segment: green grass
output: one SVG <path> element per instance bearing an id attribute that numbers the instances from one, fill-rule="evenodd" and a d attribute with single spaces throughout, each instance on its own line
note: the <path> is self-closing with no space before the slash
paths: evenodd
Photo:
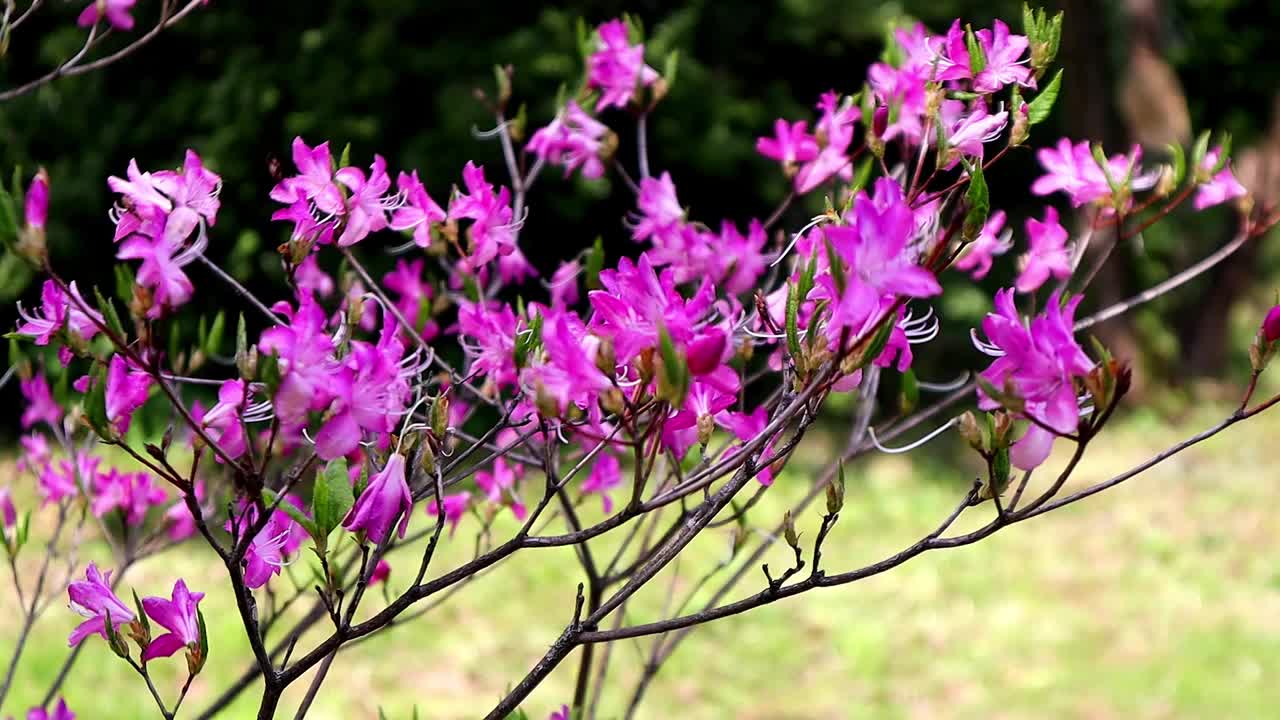
<path id="1" fill-rule="evenodd" d="M 929 553 L 892 572 L 847 587 L 818 591 L 700 628 L 681 647 L 651 687 L 641 718 L 1144 718 L 1271 718 L 1280 699 L 1280 564 L 1275 541 L 1280 534 L 1280 490 L 1271 465 L 1278 420 L 1265 416 L 1222 435 L 1107 493 L 1004 532 L 972 547 Z M 415 704 L 425 718 L 477 718 L 539 658 L 570 616 L 579 573 L 570 550 L 529 550 L 479 579 L 429 616 L 342 653 L 310 717 L 319 720 L 374 718 L 380 705 L 390 718 L 409 718 Z M 823 554 L 829 571 L 847 569 L 882 558 L 929 531 L 967 488 L 976 468 L 958 453 L 916 460 L 886 456 L 850 467 L 848 502 Z M 165 593 L 176 574 L 210 594 L 203 606 L 212 633 L 212 659 L 188 699 L 191 711 L 200 708 L 245 665 L 249 657 L 221 571 L 197 545 L 189 545 L 147 562 L 127 576 L 140 595 Z M 101 641 L 91 641 L 65 692 L 80 719 L 154 717 L 145 688 Z M 1078 475 L 1080 483 L 1110 476 L 1220 416 L 1222 407 L 1193 410 L 1174 430 L 1144 417 L 1129 417 L 1098 441 Z M 18 714 L 44 690 L 66 653 L 65 637 L 77 620 L 56 603 L 39 625 L 3 714 Z M 620 717 L 648 640 L 616 645 L 603 717 Z M 674 587 L 679 598 L 727 551 L 727 527 L 699 539 L 684 555 Z M 771 527 L 802 491 L 812 464 L 797 463 L 765 497 L 752 516 L 758 527 Z M 575 654 L 525 704 L 532 718 L 542 718 L 572 694 Z M 665 573 L 628 606 L 629 623 L 657 619 L 673 582 Z M 434 574 L 465 560 L 473 550 L 474 519 L 466 521 L 434 565 Z M 157 662 L 162 692 L 176 691 L 181 660 Z M 397 556 L 392 585 L 401 587 L 416 566 L 416 550 Z M 12 612 L 0 616 L 0 654 L 7 658 L 17 630 Z M 252 718 L 253 691 L 223 716 Z M 286 696 L 281 716 L 290 716 L 306 685 L 305 679 Z M 957 529 L 973 528 L 992 510 L 972 509 Z M 736 596 L 762 588 L 764 575 L 753 571 Z M 806 539 L 813 537 L 817 508 L 801 519 Z M 775 568 L 786 566 L 781 550 L 768 558 Z M 0 601 L 12 608 L 8 587 Z"/>

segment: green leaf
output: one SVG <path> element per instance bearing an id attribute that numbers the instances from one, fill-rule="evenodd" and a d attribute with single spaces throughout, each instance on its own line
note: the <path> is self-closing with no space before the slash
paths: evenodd
<path id="1" fill-rule="evenodd" d="M 679 50 L 672 50 L 665 58 L 664 66 L 662 76 L 667 85 L 668 90 L 674 86 L 676 76 L 679 64 Z"/>
<path id="2" fill-rule="evenodd" d="M 18 239 L 19 226 L 18 221 L 19 217 L 15 199 L 4 186 L 0 183 L 0 244 L 12 250 Z"/>
<path id="3" fill-rule="evenodd" d="M 908 415 L 918 406 L 920 393 L 918 380 L 913 370 L 909 369 L 903 374 L 899 406 L 903 415 Z"/>
<path id="4" fill-rule="evenodd" d="M 199 634 L 199 643 L 200 655 L 202 659 L 201 666 L 206 662 L 209 656 L 209 633 L 208 633 L 205 619 L 201 610 L 197 606 L 197 615 Z"/>
<path id="5" fill-rule="evenodd" d="M 842 296 L 847 285 L 847 279 L 845 270 L 841 256 L 835 249 L 828 235 L 823 233 L 826 254 L 828 258 L 830 273 L 838 293 Z"/>
<path id="6" fill-rule="evenodd" d="M 1185 177 L 1187 167 L 1185 152 L 1180 144 L 1170 144 L 1166 146 L 1172 160 L 1173 178 L 1173 187 L 1180 186 Z"/>
<path id="7" fill-rule="evenodd" d="M 1030 44 L 1034 44 L 1039 40 L 1040 24 L 1037 20 L 1037 15 L 1031 8 L 1028 3 L 1024 3 L 1022 8 L 1023 28 L 1024 32 Z"/>
<path id="8" fill-rule="evenodd" d="M 969 208 L 966 214 L 962 230 L 962 235 L 965 240 L 971 241 L 977 238 L 986 222 L 990 211 L 989 191 L 982 168 L 981 162 L 976 162 L 970 168 L 970 182 L 965 196 Z"/>
<path id="9" fill-rule="evenodd" d="M 150 624 L 144 608 L 137 594 L 136 590 L 132 590 L 131 589 L 137 612 L 137 618 L 144 630 L 147 636 L 150 636 Z"/>
<path id="10" fill-rule="evenodd" d="M 1028 105 L 1028 124 L 1033 126 L 1047 120 L 1059 94 L 1063 70 L 1059 69 L 1050 81 Z"/>
<path id="11" fill-rule="evenodd" d="M 349 166 L 350 160 L 351 145 L 349 142 L 345 145 L 341 154 L 337 168 L 341 168 Z"/>
<path id="12" fill-rule="evenodd" d="M 127 340 L 128 336 L 112 301 L 104 297 L 95 285 L 94 290 L 95 298 L 109 328 L 122 340 Z"/>
<path id="13" fill-rule="evenodd" d="M 793 358 L 799 358 L 801 353 L 798 326 L 798 314 L 800 303 L 800 295 L 799 288 L 793 284 L 789 284 L 786 309 L 785 329 L 788 348 Z"/>
<path id="14" fill-rule="evenodd" d="M 855 195 L 868 185 L 873 168 L 873 157 L 868 155 L 860 162 L 854 175 L 854 181 L 850 190 L 850 195 Z"/>
<path id="15" fill-rule="evenodd" d="M 602 287 L 599 280 L 599 275 L 604 266 L 605 256 L 602 237 L 598 236 L 588 252 L 585 262 L 586 282 L 587 289 L 599 289 Z"/>
<path id="16" fill-rule="evenodd" d="M 1229 160 L 1232 146 L 1232 138 L 1230 133 L 1223 131 L 1220 136 L 1218 159 L 1211 171 L 1211 175 L 1216 174 L 1224 168 Z"/>
<path id="17" fill-rule="evenodd" d="M 127 265 L 123 264 L 114 265 L 115 289 L 116 296 L 127 306 L 133 301 L 135 281 L 134 276 L 131 268 Z"/>
<path id="18" fill-rule="evenodd" d="M 1205 130 L 1198 136 L 1196 141 L 1193 146 L 1192 152 L 1189 164 L 1189 168 L 1191 172 L 1199 175 L 1203 161 L 1207 153 L 1210 139 L 1210 131 Z"/>
<path id="19" fill-rule="evenodd" d="M 969 57 L 970 70 L 972 75 L 976 76 L 985 69 L 987 62 L 983 49 L 970 25 L 966 25 L 965 39 Z"/>
<path id="20" fill-rule="evenodd" d="M 689 372 L 686 361 L 682 354 L 677 351 L 670 335 L 664 326 L 659 326 L 659 347 L 661 363 L 658 380 L 659 396 L 666 400 L 672 407 L 682 407 L 689 388 Z"/>
<path id="21" fill-rule="evenodd" d="M 105 440 L 113 439 L 116 434 L 110 424 L 106 414 L 105 387 L 105 372 L 103 366 L 99 364 L 94 368 L 92 385 L 89 392 L 84 401 L 84 409 L 86 418 L 91 426 L 99 436 Z"/>
<path id="22" fill-rule="evenodd" d="M 211 356 L 219 354 L 225 329 L 225 316 L 224 312 L 220 310 L 215 316 L 203 345 L 206 354 Z"/>
<path id="23" fill-rule="evenodd" d="M 991 490 L 993 496 L 1001 495 L 1007 488 L 1011 475 L 1010 451 L 1008 447 L 1002 447 L 996 450 L 991 462 Z"/>
<path id="24" fill-rule="evenodd" d="M 300 509 L 286 499 L 281 499 L 277 493 L 270 489 L 263 489 L 262 493 L 265 504 L 269 507 L 276 506 L 306 530 L 313 538 L 317 537 L 317 527 L 315 522 Z"/>
<path id="25" fill-rule="evenodd" d="M 348 466 L 344 457 L 329 462 L 316 477 L 312 497 L 312 514 L 317 531 L 315 539 L 319 547 L 323 547 L 329 534 L 340 524 L 354 503 L 354 498 L 348 474 Z"/>

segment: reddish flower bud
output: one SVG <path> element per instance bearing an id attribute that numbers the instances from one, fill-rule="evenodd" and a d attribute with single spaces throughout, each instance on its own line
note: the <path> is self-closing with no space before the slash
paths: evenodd
<path id="1" fill-rule="evenodd" d="M 1280 338 L 1280 304 L 1271 308 L 1268 312 L 1262 324 L 1262 333 L 1265 339 L 1269 342 L 1274 342 Z"/>
<path id="2" fill-rule="evenodd" d="M 35 229 L 43 229 L 46 223 L 49 199 L 49 187 L 47 174 L 42 168 L 36 175 L 28 189 L 25 204 L 25 221 L 28 228 Z"/>

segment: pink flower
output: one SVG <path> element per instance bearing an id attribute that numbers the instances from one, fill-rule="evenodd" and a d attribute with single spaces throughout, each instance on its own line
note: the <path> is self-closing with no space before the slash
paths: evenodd
<path id="1" fill-rule="evenodd" d="M 329 418 L 316 436 L 316 452 L 322 459 L 331 460 L 357 451 L 362 432 L 390 433 L 403 412 L 410 390 L 406 377 L 415 373 L 415 368 L 402 368 L 403 345 L 395 337 L 395 322 L 388 313 L 384 320 L 383 337 L 376 346 L 363 341 L 352 341 L 350 352 L 330 377 L 330 388 L 334 395 Z"/>
<path id="2" fill-rule="evenodd" d="M 1006 221 L 1005 211 L 997 211 L 990 216 L 979 235 L 967 248 L 963 256 L 956 261 L 955 266 L 959 270 L 971 271 L 972 278 L 979 281 L 986 276 L 992 267 L 994 256 L 1004 255 L 1012 246 L 1012 229 L 1002 232 Z"/>
<path id="3" fill-rule="evenodd" d="M 852 104 L 841 101 L 835 91 L 822 94 L 817 107 L 823 112 L 816 129 L 820 150 L 813 158 L 802 165 L 796 175 L 794 182 L 795 192 L 804 194 L 818 187 L 834 176 L 848 177 L 851 169 L 847 153 L 853 139 L 853 127 L 857 119 Z"/>
<path id="4" fill-rule="evenodd" d="M 1268 312 L 1265 317 L 1261 327 L 1264 337 L 1269 342 L 1274 342 L 1280 338 L 1280 305 L 1272 307 Z"/>
<path id="5" fill-rule="evenodd" d="M 554 400 L 560 412 L 564 412 L 571 403 L 584 407 L 590 406 L 596 396 L 612 388 L 612 381 L 596 365 L 595 358 L 600 342 L 595 336 L 588 334 L 580 319 L 569 312 L 548 312 L 544 316 L 542 336 L 546 359 L 544 363 L 525 369 L 526 383 L 536 392 Z"/>
<path id="6" fill-rule="evenodd" d="M 1089 202 L 1109 198 L 1112 192 L 1105 173 L 1095 159 L 1088 140 L 1074 144 L 1067 138 L 1062 138 L 1055 147 L 1039 149 L 1037 157 L 1047 174 L 1034 181 L 1031 189 L 1034 194 L 1045 196 L 1059 190 L 1068 196 L 1075 208 Z M 1129 155 L 1114 155 L 1107 159 L 1107 168 L 1112 180 L 1120 185 L 1127 183 L 1134 190 L 1142 190 L 1153 186 L 1158 177 L 1137 174 L 1141 157 L 1141 148 L 1135 144 Z M 1130 178 L 1131 166 L 1135 175 Z"/>
<path id="7" fill-rule="evenodd" d="M 638 197 L 640 216 L 632 229 L 633 240 L 640 241 L 652 238 L 655 243 L 662 242 L 684 222 L 684 210 L 679 204 L 674 183 L 669 173 L 665 172 L 657 179 L 650 177 L 641 179 Z"/>
<path id="8" fill-rule="evenodd" d="M 492 185 L 485 181 L 483 168 L 469 161 L 463 169 L 463 179 L 468 193 L 456 193 L 449 203 L 448 216 L 449 220 L 469 219 L 473 221 L 467 230 L 469 256 L 459 263 L 465 271 L 474 273 L 497 256 L 510 254 L 516 247 L 516 223 L 513 223 L 513 212 L 510 202 L 510 191 L 504 186 L 496 194 Z"/>
<path id="9" fill-rule="evenodd" d="M 823 232 L 844 260 L 847 271 L 880 294 L 888 293 L 919 298 L 940 294 L 941 288 L 931 272 L 918 264 L 915 250 L 910 244 L 916 233 L 916 218 L 904 199 L 901 186 L 891 178 L 880 178 L 874 184 L 874 195 L 868 196 L 864 190 L 854 200 L 851 225 L 823 227 Z"/>
<path id="10" fill-rule="evenodd" d="M 276 510 L 261 531 L 250 541 L 242 564 L 245 585 L 251 589 L 263 586 L 274 576 L 280 573 L 288 555 L 300 545 L 298 536 L 305 533 L 283 510 Z M 248 531 L 255 522 L 257 514 L 252 506 L 246 506 L 237 521 L 237 530 L 242 535 Z M 233 530 L 232 522 L 229 518 L 224 527 L 229 531 Z M 287 501 L 293 501 L 291 496 Z"/>
<path id="11" fill-rule="evenodd" d="M 168 538 L 174 542 L 180 542 L 194 535 L 197 530 L 196 520 L 183 498 L 179 499 L 164 512 L 164 523 L 168 528 Z M 203 503 L 206 494 L 204 480 L 197 480 L 195 487 L 195 492 L 197 503 Z"/>
<path id="12" fill-rule="evenodd" d="M 443 209 L 429 196 L 415 169 L 411 174 L 399 173 L 396 185 L 405 198 L 405 203 L 394 211 L 389 224 L 390 228 L 397 231 L 412 230 L 415 244 L 420 247 L 425 248 L 431 244 L 431 227 L 445 221 L 447 216 Z"/>
<path id="13" fill-rule="evenodd" d="M 272 401 L 277 415 L 285 425 L 299 427 L 305 424 L 308 412 L 323 410 L 333 397 L 331 390 L 333 340 L 326 331 L 324 313 L 309 293 L 301 292 L 296 312 L 286 303 L 277 303 L 272 309 L 287 318 L 289 324 L 269 328 L 263 331 L 258 347 L 261 353 L 278 355 L 282 381 Z"/>
<path id="14" fill-rule="evenodd" d="M 444 512 L 444 517 L 449 526 L 451 534 L 455 531 L 462 517 L 468 509 L 470 500 L 470 492 L 462 492 L 445 495 L 443 504 Z M 440 516 L 440 507 L 435 498 L 426 507 L 427 514 L 433 516 Z"/>
<path id="15" fill-rule="evenodd" d="M 153 381 L 149 374 L 133 366 L 119 354 L 113 354 L 108 368 L 105 393 L 107 419 L 120 434 L 127 432 L 134 412 L 146 402 Z"/>
<path id="16" fill-rule="evenodd" d="M 1207 181 L 1200 185 L 1193 203 L 1196 210 L 1200 210 L 1229 201 L 1248 194 L 1248 190 L 1235 178 L 1228 162 L 1223 164 L 1222 168 Z M 1206 155 L 1201 164 L 1201 171 L 1205 173 L 1212 172 L 1221 160 L 1221 147 L 1210 150 Z"/>
<path id="17" fill-rule="evenodd" d="M 37 432 L 33 432 L 20 437 L 21 454 L 16 465 L 20 472 L 28 470 L 37 472 L 51 460 L 52 452 L 45 436 Z"/>
<path id="18" fill-rule="evenodd" d="M 133 527 L 142 526 L 150 507 L 163 503 L 167 498 L 163 489 L 155 485 L 153 478 L 146 473 L 123 473 L 110 468 L 107 472 L 95 474 L 92 482 L 94 494 L 91 505 L 92 512 L 97 517 L 101 517 L 114 510 L 120 510 L 126 525 Z"/>
<path id="19" fill-rule="evenodd" d="M 646 252 L 636 264 L 626 257 L 620 260 L 616 269 L 600 272 L 601 289 L 591 291 L 588 296 L 594 312 L 591 322 L 592 332 L 612 340 L 619 364 L 627 364 L 645 349 L 658 346 L 660 328 L 664 327 L 676 345 L 681 348 L 694 337 L 696 328 L 711 309 L 714 302 L 714 288 L 705 278 L 691 298 L 686 299 L 677 290 L 675 273 L 669 268 L 658 274 Z"/>
<path id="20" fill-rule="evenodd" d="M 223 452 L 233 460 L 240 457 L 247 449 L 247 445 L 242 418 L 251 393 L 243 379 L 226 380 L 220 385 L 218 395 L 219 401 L 205 413 L 201 421 L 202 426 L 212 431 L 210 436 Z M 223 462 L 220 455 L 215 454 L 215 458 L 219 463 Z"/>
<path id="21" fill-rule="evenodd" d="M 384 559 L 380 559 L 375 567 L 373 572 L 370 576 L 368 584 L 371 587 L 387 580 L 391 572 L 391 565 Z"/>
<path id="22" fill-rule="evenodd" d="M 187 150 L 183 168 L 179 171 L 159 171 L 153 174 L 140 171 L 135 160 L 130 161 L 126 180 L 113 176 L 107 180 L 112 190 L 124 196 L 126 209 L 117 211 L 115 241 L 140 236 L 163 242 L 169 253 L 175 252 L 201 222 L 214 225 L 220 204 L 218 197 L 221 186 L 221 177 L 204 167 L 198 154 L 191 150 Z M 197 254 L 204 248 L 201 242 L 192 250 Z"/>
<path id="23" fill-rule="evenodd" d="M 194 290 L 191 281 L 182 269 L 187 264 L 194 260 L 199 253 L 183 252 L 175 255 L 173 245 L 160 236 L 152 237 L 138 233 L 133 235 L 121 244 L 117 254 L 117 259 L 135 259 L 143 261 L 136 271 L 136 279 L 139 285 L 152 290 L 152 303 L 146 314 L 151 318 L 159 318 L 163 311 L 175 309 L 190 300 Z"/>
<path id="24" fill-rule="evenodd" d="M 1066 279 L 1072 272 L 1070 255 L 1065 246 L 1068 235 L 1066 230 L 1059 223 L 1057 210 L 1051 206 L 1045 208 L 1045 219 L 1041 221 L 1029 217 L 1025 223 L 1030 246 L 1026 259 L 1026 264 L 1016 281 L 1016 288 L 1019 293 L 1035 292 L 1051 275 L 1060 280 Z"/>
<path id="25" fill-rule="evenodd" d="M 367 539 L 374 544 L 381 544 L 399 519 L 398 537 L 404 538 L 413 502 L 412 496 L 405 477 L 405 458 L 398 453 L 392 453 L 382 470 L 374 475 L 343 521 L 343 527 L 352 532 L 363 531 Z"/>
<path id="26" fill-rule="evenodd" d="M 79 453 L 74 461 L 63 460 L 56 464 L 51 462 L 46 465 L 38 477 L 38 491 L 44 499 L 43 504 L 60 501 L 65 498 L 77 495 L 81 487 L 92 488 L 96 482 L 98 473 L 97 469 L 100 459 L 87 453 Z"/>
<path id="27" fill-rule="evenodd" d="M 1016 83 L 1023 86 L 1034 88 L 1035 82 L 1028 61 L 1022 59 L 1022 55 L 1027 51 L 1029 43 L 1025 36 L 1011 34 L 1007 25 L 999 20 L 995 20 L 992 30 L 981 30 L 975 33 L 986 58 L 986 65 L 974 78 L 974 90 L 978 92 L 989 93 L 998 91 L 1008 84 Z"/>
<path id="28" fill-rule="evenodd" d="M 421 258 L 408 262 L 399 258 L 393 271 L 383 276 L 383 287 L 397 295 L 396 306 L 400 311 L 420 332 L 433 325 L 430 312 L 431 306 L 430 302 L 434 294 L 433 287 L 423 278 L 424 262 Z M 431 335 L 438 331 L 435 327 L 431 327 Z"/>
<path id="29" fill-rule="evenodd" d="M 385 165 L 385 159 L 376 154 L 368 176 L 359 168 L 345 167 L 338 170 L 335 175 L 336 179 L 350 191 L 345 210 L 345 224 L 336 244 L 342 247 L 347 247 L 388 226 L 386 211 L 387 201 L 385 195 L 391 184 Z"/>
<path id="30" fill-rule="evenodd" d="M 41 168 L 33 179 L 26 193 L 24 212 L 25 223 L 28 229 L 43 230 L 47 220 L 49 197 L 49 181 L 47 173 Z"/>
<path id="31" fill-rule="evenodd" d="M 559 710 L 552 712 L 548 719 L 549 720 L 571 720 L 570 707 L 566 704 L 562 704 Z"/>
<path id="32" fill-rule="evenodd" d="M 104 321 L 100 313 L 90 308 L 78 291 L 75 281 L 70 282 L 70 297 L 52 280 L 46 280 L 42 286 L 42 300 L 40 314 L 27 312 L 19 302 L 17 309 L 22 322 L 16 331 L 20 334 L 31 336 L 37 345 L 47 345 L 54 335 L 65 327 L 77 340 L 86 341 L 92 339 L 99 331 L 100 326 Z M 70 357 L 64 359 L 64 366 Z"/>
<path id="33" fill-rule="evenodd" d="M 626 24 L 619 18 L 598 26 L 598 48 L 588 59 L 588 87 L 602 90 L 602 94 L 596 105 L 596 113 L 607 107 L 626 108 L 638 86 L 651 86 L 658 78 L 658 73 L 644 63 L 644 45 L 630 45 Z"/>
<path id="34" fill-rule="evenodd" d="M 292 157 L 299 174 L 284 179 L 271 190 L 270 197 L 279 202 L 289 204 L 301 201 L 310 201 L 324 215 L 338 215 L 344 210 L 344 198 L 334 178 L 334 164 L 327 141 L 312 148 L 307 146 L 301 137 L 295 137 L 292 146 Z"/>
<path id="35" fill-rule="evenodd" d="M 110 586 L 111 572 L 101 573 L 94 562 L 90 562 L 87 568 L 85 580 L 72 582 L 68 587 L 69 605 L 71 610 L 88 619 L 75 628 L 68 638 L 68 646 L 76 646 L 89 635 L 97 634 L 106 639 L 106 622 L 108 613 L 114 628 L 132 622 L 135 618 L 134 612 L 115 595 Z"/>
<path id="36" fill-rule="evenodd" d="M 799 162 L 806 162 L 815 158 L 819 150 L 817 140 L 807 132 L 807 124 L 804 120 L 789 124 L 785 119 L 777 119 L 775 124 L 773 137 L 761 137 L 757 139 L 756 150 L 760 155 L 777 161 L 789 168 Z"/>
<path id="37" fill-rule="evenodd" d="M 575 102 L 571 100 L 567 104 L 564 111 L 548 125 L 536 131 L 526 145 L 526 149 L 545 161 L 563 167 L 566 178 L 575 170 L 581 168 L 583 176 L 592 179 L 597 179 L 603 176 L 605 169 L 602 157 L 606 151 L 604 140 L 609 133 L 608 127 L 589 115 Z"/>
<path id="38" fill-rule="evenodd" d="M 0 487 L 0 536 L 6 535 L 9 529 L 16 527 L 17 522 L 17 515 L 16 508 L 13 502 L 10 487 Z"/>
<path id="39" fill-rule="evenodd" d="M 716 415 L 716 422 L 730 431 L 740 441 L 744 443 L 750 442 L 763 433 L 769 423 L 768 408 L 762 405 L 750 413 L 742 413 L 727 411 L 722 411 Z M 762 485 L 768 486 L 772 484 L 774 477 L 771 467 L 764 467 L 759 470 L 756 476 L 757 481 Z M 760 459 L 767 459 L 772 453 L 773 441 L 770 441 L 761 452 Z"/>
<path id="40" fill-rule="evenodd" d="M 518 479 L 516 469 L 507 463 L 504 458 L 499 457 L 494 462 L 491 470 L 481 470 L 476 472 L 475 477 L 476 483 L 485 494 L 489 501 L 500 504 L 510 504 L 513 513 L 518 520 L 523 520 L 526 514 L 525 509 L 514 489 Z"/>
<path id="41" fill-rule="evenodd" d="M 60 698 L 52 713 L 47 712 L 44 707 L 34 707 L 29 710 L 27 716 L 27 720 L 76 720 L 76 714 L 70 711 L 64 699 Z"/>
<path id="42" fill-rule="evenodd" d="M 130 11 L 136 3 L 136 0 L 93 0 L 78 17 L 77 24 L 82 27 L 88 27 L 97 24 L 104 16 L 113 28 L 124 31 L 130 31 L 134 25 L 134 18 L 130 15 Z"/>
<path id="43" fill-rule="evenodd" d="M 499 389 L 515 383 L 517 377 L 514 355 L 517 320 L 509 304 L 490 305 L 460 301 L 458 312 L 459 337 L 465 351 L 472 362 L 472 372 L 486 375 Z"/>
<path id="44" fill-rule="evenodd" d="M 189 591 L 184 580 L 179 579 L 175 582 L 171 600 L 160 597 L 147 597 L 142 599 L 143 610 L 150 618 L 169 632 L 152 640 L 143 653 L 141 658 L 144 663 L 160 657 L 169 657 L 185 647 L 197 647 L 201 641 L 197 604 L 205 597 L 203 593 Z"/>
<path id="45" fill-rule="evenodd" d="M 576 304 L 579 299 L 579 277 L 582 273 L 582 267 L 575 261 L 562 262 L 550 279 L 549 288 L 551 299 L 551 305 L 553 309 L 564 309 Z"/>
<path id="46" fill-rule="evenodd" d="M 293 280 L 299 292 L 305 294 L 322 297 L 327 297 L 334 292 L 335 286 L 333 278 L 322 270 L 315 254 L 309 254 L 294 270 Z"/>
<path id="47" fill-rule="evenodd" d="M 981 376 L 998 388 L 1010 387 L 1025 403 L 1024 413 L 1038 420 L 1011 449 L 1010 458 L 1014 465 L 1026 471 L 1036 467 L 1048 457 L 1055 435 L 1040 424 L 1063 434 L 1075 432 L 1079 423 L 1079 409 L 1074 379 L 1086 377 L 1094 365 L 1073 337 L 1074 312 L 1083 297 L 1079 295 L 1064 305 L 1056 291 L 1049 299 L 1044 312 L 1027 323 L 1017 313 L 1012 289 L 998 291 L 995 300 L 996 311 L 983 320 L 983 329 L 991 346 L 979 346 L 987 353 L 1002 353 Z M 996 409 L 1000 404 L 979 390 L 979 407 L 986 410 Z"/>
<path id="48" fill-rule="evenodd" d="M 998 138 L 1007 124 L 1008 112 L 1003 110 L 993 114 L 989 113 L 984 103 L 978 102 L 971 112 L 966 112 L 965 104 L 957 101 L 944 101 L 942 107 L 942 121 L 947 130 L 946 139 L 948 150 L 953 151 L 948 167 L 953 167 L 959 160 L 960 156 L 982 160 L 984 156 L 984 144 Z"/>
<path id="49" fill-rule="evenodd" d="M 47 423 L 52 427 L 56 428 L 62 419 L 62 410 L 53 399 L 51 391 L 43 373 L 36 373 L 32 378 L 20 380 L 20 390 L 27 404 L 20 418 L 21 427 L 25 430 L 42 421 Z"/>

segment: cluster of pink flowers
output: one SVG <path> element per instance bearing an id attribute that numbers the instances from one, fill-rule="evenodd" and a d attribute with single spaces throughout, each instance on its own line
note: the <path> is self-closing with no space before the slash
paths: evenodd
<path id="1" fill-rule="evenodd" d="M 198 605 L 204 597 L 203 593 L 190 591 L 184 580 L 180 579 L 174 583 L 171 600 L 161 597 L 146 597 L 141 600 L 142 610 L 153 621 L 169 632 L 147 641 L 140 657 L 144 663 L 158 658 L 169 657 L 183 649 L 198 653 L 201 642 L 201 625 L 198 614 Z M 69 603 L 72 610 L 86 619 L 71 632 L 67 644 L 74 647 L 91 635 L 98 635 L 109 641 L 109 624 L 111 633 L 117 633 L 121 627 L 135 622 L 139 619 L 134 610 L 117 596 L 112 588 L 111 571 L 101 572 L 94 562 L 89 562 L 84 580 L 71 583 L 68 588 Z"/>

